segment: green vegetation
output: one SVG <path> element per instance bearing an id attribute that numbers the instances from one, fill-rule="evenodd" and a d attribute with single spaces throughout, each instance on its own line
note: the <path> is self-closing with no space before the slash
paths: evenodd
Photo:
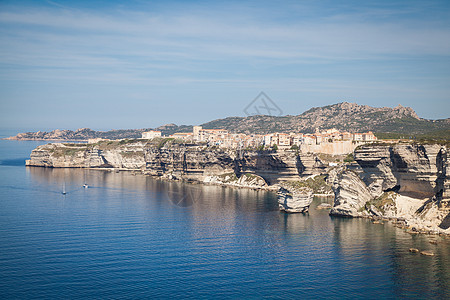
<path id="1" fill-rule="evenodd" d="M 221 181 L 224 183 L 228 183 L 233 182 L 238 180 L 238 179 L 235 173 L 228 173 L 217 176 L 221 179 Z"/>
<path id="2" fill-rule="evenodd" d="M 343 161 L 347 163 L 350 163 L 354 161 L 354 157 L 352 153 L 349 154 L 345 157 Z"/>
<path id="3" fill-rule="evenodd" d="M 99 149 L 102 150 L 114 149 L 114 148 L 118 147 L 119 143 L 118 141 L 101 141 L 94 145 L 98 146 Z"/>
<path id="4" fill-rule="evenodd" d="M 316 154 L 322 162 L 332 162 L 336 161 L 336 157 L 330 154 L 322 153 L 318 153 Z"/>
<path id="5" fill-rule="evenodd" d="M 414 131 L 411 133 L 384 132 L 379 132 L 375 133 L 378 139 L 404 139 L 415 140 L 422 141 L 420 140 L 431 141 L 450 141 L 450 130 L 438 130 L 436 131 L 431 131 L 427 133 L 414 133 Z"/>
<path id="6" fill-rule="evenodd" d="M 384 214 L 385 213 L 387 208 L 391 206 L 395 208 L 395 201 L 394 201 L 397 195 L 395 192 L 391 191 L 387 192 L 385 192 L 379 197 L 370 201 L 366 202 L 365 206 L 361 209 L 364 210 L 369 210 L 371 206 L 373 206 L 382 213 Z"/>
<path id="7" fill-rule="evenodd" d="M 448 148 L 450 148 L 450 140 L 442 140 L 424 139 L 417 139 L 412 142 L 413 144 L 424 145 L 431 145 L 436 144 L 440 145 L 445 146 Z"/>
<path id="8" fill-rule="evenodd" d="M 289 181 L 284 184 L 289 185 L 295 188 L 311 188 L 315 194 L 322 194 L 329 193 L 333 190 L 331 188 L 326 182 L 326 176 L 322 175 L 316 175 L 318 176 L 311 177 L 306 180 L 300 181 Z"/>
<path id="9" fill-rule="evenodd" d="M 241 175 L 241 177 L 245 177 L 249 180 L 255 179 L 256 178 L 260 178 L 256 175 L 251 173 L 245 173 Z"/>
<path id="10" fill-rule="evenodd" d="M 173 138 L 158 138 L 156 140 L 156 138 L 152 140 L 157 142 L 157 148 L 160 149 L 164 147 L 167 143 L 172 141 L 175 139 Z"/>
<path id="11" fill-rule="evenodd" d="M 86 148 L 75 148 L 71 149 L 63 149 L 63 154 L 66 156 L 71 156 L 78 152 L 86 150 Z"/>
<path id="12" fill-rule="evenodd" d="M 299 150 L 299 149 L 298 145 L 292 145 L 290 149 L 293 150 Z"/>
<path id="13" fill-rule="evenodd" d="M 355 113 L 350 111 L 339 104 L 334 104 L 326 106 L 313 108 L 299 115 L 278 117 L 264 115 L 244 117 L 232 117 L 213 121 L 203 124 L 203 127 L 211 129 L 223 128 L 235 133 L 256 133 L 263 134 L 277 131 L 282 132 L 294 132 L 313 133 L 318 126 L 322 130 L 333 128 L 353 132 L 358 132 L 373 131 L 377 137 L 381 139 L 390 138 L 408 138 L 417 139 L 422 138 L 440 140 L 450 140 L 450 123 L 448 119 L 436 120 L 416 119 L 414 111 L 410 110 L 403 113 L 396 113 L 395 109 L 389 108 L 373 108 Z M 317 116 L 328 118 L 327 125 L 317 124 Z"/>
<path id="14" fill-rule="evenodd" d="M 73 156 L 79 152 L 83 152 L 87 150 L 87 147 L 85 146 L 81 147 L 71 147 L 66 148 L 60 147 L 56 148 L 56 147 L 49 150 L 52 154 L 54 157 Z M 75 144 L 78 146 L 79 146 L 79 144 Z"/>
<path id="15" fill-rule="evenodd" d="M 121 145 L 130 144 L 134 143 L 138 141 L 138 139 L 123 139 L 119 141 L 118 144 Z"/>
<path id="16" fill-rule="evenodd" d="M 393 146 L 397 144 L 398 143 L 393 143 L 377 141 L 375 142 L 374 142 L 357 146 L 355 149 L 355 151 L 360 150 L 364 147 L 382 146 Z"/>
<path id="17" fill-rule="evenodd" d="M 334 155 L 323 153 L 315 153 L 316 156 L 324 163 L 331 163 L 340 162 L 344 160 L 348 155 L 343 154 L 341 155 Z"/>

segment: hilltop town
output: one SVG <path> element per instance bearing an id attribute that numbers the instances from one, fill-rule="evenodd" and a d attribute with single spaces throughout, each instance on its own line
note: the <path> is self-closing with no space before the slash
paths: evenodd
<path id="1" fill-rule="evenodd" d="M 169 138 L 179 139 L 191 143 L 205 143 L 209 146 L 216 146 L 224 148 L 238 149 L 253 148 L 266 149 L 270 147 L 283 150 L 288 149 L 294 149 L 303 152 L 313 152 L 331 154 L 335 155 L 351 153 L 358 145 L 378 140 L 372 132 L 358 133 L 353 133 L 331 129 L 321 132 L 317 130 L 315 134 L 293 133 L 294 132 L 286 133 L 254 134 L 231 133 L 224 129 L 203 129 L 202 126 L 193 126 L 193 132 L 187 132 L 175 133 L 164 137 Z M 142 139 L 163 138 L 162 131 L 154 130 L 142 132 Z M 94 142 L 99 140 L 91 140 Z"/>
<path id="2" fill-rule="evenodd" d="M 379 139 L 402 139 L 449 140 L 450 132 L 450 119 L 430 120 L 419 118 L 413 109 L 399 105 L 395 108 L 381 107 L 373 107 L 351 103 L 344 102 L 321 107 L 315 107 L 299 115 L 276 116 L 260 115 L 255 115 L 244 117 L 229 117 L 211 121 L 201 124 L 203 136 L 217 136 L 221 134 L 210 134 L 209 130 L 214 129 L 235 134 L 246 134 L 245 138 L 228 134 L 226 138 L 220 138 L 220 145 L 233 147 L 233 139 L 236 147 L 241 143 L 261 145 L 261 135 L 271 134 L 274 140 L 266 141 L 265 145 L 275 144 L 284 146 L 287 137 L 275 133 L 278 132 L 290 135 L 290 147 L 300 143 L 293 138 L 298 137 L 304 145 L 312 145 L 311 138 L 316 144 L 324 144 L 331 138 L 334 142 L 339 140 L 346 141 L 351 140 L 356 142 L 370 140 L 370 134 L 365 137 L 360 134 L 349 137 L 347 133 L 362 133 L 373 132 Z M 194 136 L 190 137 L 189 133 L 193 132 L 193 125 L 178 125 L 170 123 L 156 128 L 129 129 L 98 131 L 87 128 L 82 128 L 75 130 L 63 130 L 43 131 L 19 133 L 6 139 L 15 140 L 36 140 L 85 141 L 89 139 L 99 138 L 112 140 L 141 138 L 143 132 L 160 131 L 162 136 L 170 136 L 178 133 L 176 137 L 188 140 L 194 140 Z M 298 134 L 299 132 L 313 134 L 309 136 Z M 336 130 L 341 133 L 328 132 L 328 130 Z M 322 133 L 316 132 L 318 127 Z"/>

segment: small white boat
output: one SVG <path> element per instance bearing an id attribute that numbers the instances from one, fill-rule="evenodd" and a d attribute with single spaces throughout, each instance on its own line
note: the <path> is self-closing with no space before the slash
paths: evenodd
<path id="1" fill-rule="evenodd" d="M 84 172 L 84 182 L 85 182 L 83 186 L 83 188 L 87 189 L 89 187 L 87 183 L 86 176 L 86 169 Z"/>

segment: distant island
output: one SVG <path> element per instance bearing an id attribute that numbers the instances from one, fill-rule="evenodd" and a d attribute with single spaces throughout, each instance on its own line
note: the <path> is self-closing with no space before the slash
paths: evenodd
<path id="1" fill-rule="evenodd" d="M 244 117 L 230 117 L 211 121 L 200 125 L 205 129 L 223 129 L 233 133 L 253 134 L 284 133 L 314 133 L 318 130 L 323 131 L 335 128 L 340 131 L 355 132 L 373 132 L 375 136 L 382 139 L 388 138 L 450 140 L 450 118 L 437 120 L 430 120 L 419 118 L 415 111 L 411 108 L 399 105 L 394 108 L 384 107 L 378 108 L 365 105 L 360 105 L 353 103 L 344 102 L 322 107 L 315 107 L 299 115 L 275 116 L 259 115 Z M 193 130 L 193 125 L 185 125 L 168 124 L 155 128 L 130 129 L 103 131 L 96 131 L 85 127 L 74 131 L 70 130 L 55 130 L 48 132 L 41 131 L 21 133 L 7 139 L 20 140 L 62 140 L 85 141 L 96 138 L 109 139 L 125 139 L 140 138 L 143 132 L 152 130 L 161 131 L 162 135 L 172 135 L 176 133 L 189 132 Z"/>

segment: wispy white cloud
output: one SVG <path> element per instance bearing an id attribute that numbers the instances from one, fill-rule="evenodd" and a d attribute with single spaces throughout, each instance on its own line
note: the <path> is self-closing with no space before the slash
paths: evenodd
<path id="1" fill-rule="evenodd" d="M 182 93 L 191 93 L 191 88 L 219 91 L 228 90 L 250 90 L 254 93 L 264 89 L 295 94 L 328 95 L 367 95 L 375 93 L 409 96 L 431 94 L 442 100 L 447 90 L 441 85 L 432 88 L 431 82 L 442 82 L 450 77 L 449 72 L 438 68 L 428 71 L 435 76 L 421 74 L 422 69 L 433 68 L 435 59 L 450 67 L 450 18 L 444 18 L 445 12 L 433 19 L 422 12 L 430 8 L 423 4 L 398 7 L 375 3 L 371 8 L 346 5 L 335 8 L 323 6 L 315 7 L 309 2 L 292 2 L 286 7 L 255 3 L 235 3 L 228 6 L 211 4 L 206 7 L 185 4 L 181 7 L 149 8 L 145 5 L 138 8 L 123 7 L 98 10 L 76 8 L 49 1 L 49 6 L 0 6 L 0 85 L 10 88 L 9 82 L 24 83 L 93 84 L 130 87 L 135 95 L 145 95 L 148 88 L 152 93 L 171 94 L 175 87 Z M 203 99 L 199 107 L 207 100 Z"/>
<path id="2" fill-rule="evenodd" d="M 161 16 L 130 11 L 115 15 L 106 15 L 65 10 L 41 10 L 30 9 L 19 12 L 0 12 L 0 21 L 4 28 L 2 32 L 2 62 L 8 61 L 11 55 L 21 52 L 31 57 L 39 51 L 52 55 L 80 53 L 93 55 L 122 55 L 124 59 L 133 60 L 133 56 L 142 60 L 176 60 L 217 60 L 267 58 L 273 60 L 312 59 L 338 60 L 345 59 L 375 59 L 392 55 L 447 55 L 450 51 L 450 28 L 429 28 L 418 25 L 414 28 L 407 27 L 408 24 L 382 23 L 353 23 L 350 18 L 340 21 L 322 23 L 313 21 L 306 24 L 300 21 L 279 25 L 255 19 L 252 23 L 241 24 L 242 16 L 221 16 L 217 18 L 217 13 L 209 17 L 197 17 L 193 11 L 181 16 Z"/>

